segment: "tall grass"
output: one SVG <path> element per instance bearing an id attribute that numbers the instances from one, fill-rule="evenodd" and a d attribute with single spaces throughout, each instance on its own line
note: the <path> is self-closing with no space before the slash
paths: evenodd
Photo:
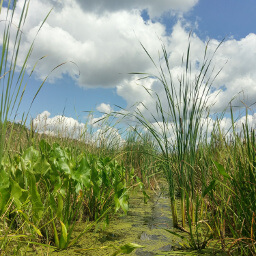
<path id="1" fill-rule="evenodd" d="M 120 151 L 120 158 L 123 159 L 125 165 L 131 167 L 129 168 L 134 168 L 135 173 L 138 175 L 145 186 L 154 188 L 157 184 L 156 175 L 158 171 L 157 171 L 159 159 L 155 153 L 157 148 L 153 140 L 151 135 L 149 133 L 145 133 L 138 128 L 129 129 L 126 135 L 124 144 Z"/>
<path id="2" fill-rule="evenodd" d="M 10 183 L 8 178 L 8 172 L 4 170 L 2 165 L 5 151 L 7 152 L 10 145 L 12 131 L 14 127 L 9 125 L 8 120 L 12 117 L 16 115 L 20 105 L 27 85 L 24 81 L 28 60 L 32 52 L 33 46 L 33 42 L 20 69 L 17 68 L 17 64 L 22 36 L 22 31 L 27 15 L 29 2 L 25 1 L 21 12 L 18 24 L 13 23 L 15 15 L 17 1 L 9 1 L 6 10 L 5 16 L 1 22 L 4 27 L 2 36 L 2 40 L 0 70 L 0 172 L 5 184 L 1 184 L 0 193 L 1 198 L 0 207 L 0 214 L 3 214 L 6 208 L 10 199 L 10 192 L 9 194 Z M 3 1 L 0 2 L 0 12 L 1 18 L 3 13 Z M 14 28 L 14 38 L 11 36 Z"/>
<path id="3" fill-rule="evenodd" d="M 14 18 L 16 14 L 16 8 L 17 0 L 9 0 L 7 8 L 5 8 L 6 12 L 6 17 L 1 20 L 1 25 L 4 24 L 2 43 L 2 50 L 0 64 L 0 101 L 1 99 L 0 108 L 0 163 L 2 162 L 4 151 L 7 152 L 10 145 L 12 130 L 12 126 L 8 133 L 8 140 L 7 138 L 7 133 L 8 121 L 12 118 L 13 122 L 17 116 L 20 105 L 27 86 L 26 75 L 28 63 L 30 57 L 32 53 L 35 41 L 32 42 L 21 67 L 17 67 L 17 63 L 23 35 L 23 28 L 25 24 L 28 12 L 29 4 L 30 0 L 25 0 L 19 19 L 18 24 L 14 24 Z M 0 2 L 0 12 L 1 18 L 3 13 L 3 1 Z M 41 24 L 37 32 L 38 33 L 41 29 L 48 16 L 49 12 L 45 19 Z M 31 76 L 36 66 L 35 64 L 29 76 Z M 43 82 L 36 93 L 35 97 L 40 90 L 44 82 Z M 24 122 L 28 115 L 23 115 Z M 14 38 L 11 36 L 14 31 Z M 33 102 L 35 98 L 32 101 Z"/>
<path id="4" fill-rule="evenodd" d="M 211 73 L 210 66 L 213 59 L 207 56 L 207 45 L 205 49 L 205 54 L 198 73 L 193 78 L 191 73 L 190 54 L 190 44 L 189 42 L 185 60 L 181 60 L 184 71 L 177 80 L 178 84 L 173 79 L 167 51 L 164 45 L 162 45 L 162 55 L 161 59 L 165 60 L 163 65 L 160 61 L 159 67 L 144 47 L 143 48 L 157 70 L 157 75 L 146 74 L 146 78 L 152 77 L 158 81 L 164 90 L 164 99 L 155 91 L 146 90 L 155 101 L 156 109 L 156 113 L 151 113 L 144 104 L 144 109 L 148 111 L 150 119 L 154 120 L 154 123 L 150 122 L 142 111 L 138 107 L 132 115 L 147 129 L 147 131 L 153 136 L 157 143 L 164 159 L 165 171 L 169 186 L 169 190 L 173 220 L 173 225 L 178 228 L 178 220 L 175 195 L 176 191 L 176 184 L 174 176 L 177 175 L 178 179 L 178 189 L 181 196 L 181 204 L 182 226 L 185 227 L 186 199 L 187 196 L 189 201 L 188 209 L 191 213 L 192 222 L 194 222 L 193 210 L 195 197 L 195 190 L 194 169 L 197 147 L 201 140 L 203 126 L 202 119 L 206 118 L 209 110 L 208 101 L 209 93 L 213 82 L 217 74 L 211 78 Z M 178 170 L 174 167 L 173 162 L 178 163 Z M 132 73 L 136 75 L 142 73 Z"/>
<path id="5" fill-rule="evenodd" d="M 189 239 L 187 246 L 194 249 L 204 249 L 214 237 L 219 239 L 221 248 L 230 255 L 255 255 L 256 245 L 255 231 L 256 227 L 255 221 L 256 203 L 255 197 L 256 175 L 256 157 L 255 130 L 248 123 L 248 109 L 246 109 L 246 120 L 239 131 L 235 122 L 232 106 L 230 110 L 232 124 L 230 128 L 231 132 L 222 131 L 221 124 L 222 120 L 218 119 L 212 124 L 213 130 L 209 134 L 207 121 L 210 111 L 209 97 L 212 85 L 221 70 L 213 74 L 211 67 L 214 55 L 220 46 L 222 41 L 216 48 L 212 56 L 208 57 L 207 50 L 207 43 L 203 60 L 197 74 L 192 77 L 190 58 L 190 42 L 187 49 L 186 58 L 182 62 L 184 71 L 180 76 L 177 84 L 173 79 L 167 51 L 163 44 L 159 67 L 154 61 L 146 49 L 142 46 L 158 71 L 157 75 L 137 73 L 131 74 L 143 75 L 143 79 L 148 78 L 157 80 L 164 91 L 164 96 L 155 91 L 145 88 L 145 89 L 155 102 L 156 113 L 142 103 L 131 113 L 127 114 L 128 118 L 135 118 L 152 136 L 158 147 L 157 155 L 162 157 L 162 168 L 169 184 L 169 190 L 173 220 L 173 225 L 189 233 Z M 177 197 L 181 200 L 181 211 L 179 216 L 176 207 Z M 172 231 L 168 231 L 174 234 L 179 235 Z M 181 219 L 181 227 L 178 223 Z"/>
<path id="6" fill-rule="evenodd" d="M 256 145 L 255 142 L 255 129 L 248 124 L 248 109 L 246 109 L 246 119 L 241 128 L 237 127 L 237 124 L 234 120 L 232 107 L 231 110 L 231 117 L 233 130 L 229 138 L 222 131 L 214 132 L 219 136 L 214 136 L 213 141 L 215 145 L 212 149 L 211 154 L 214 153 L 216 161 L 214 161 L 214 168 L 212 172 L 212 179 L 211 183 L 215 183 L 213 191 L 209 196 L 213 208 L 214 218 L 212 225 L 215 229 L 220 239 L 222 248 L 226 250 L 231 255 L 235 254 L 242 255 L 255 255 L 256 250 L 255 227 L 256 229 L 255 218 L 256 207 L 255 200 L 256 173 L 255 156 Z"/>

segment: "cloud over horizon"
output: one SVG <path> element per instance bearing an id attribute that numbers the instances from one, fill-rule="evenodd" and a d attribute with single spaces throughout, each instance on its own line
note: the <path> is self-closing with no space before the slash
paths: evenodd
<path id="1" fill-rule="evenodd" d="M 104 145 L 110 147 L 118 147 L 125 142 L 119 133 L 118 129 L 110 126 L 103 122 L 99 125 L 94 125 L 90 120 L 91 117 L 93 122 L 95 120 L 92 116 L 88 116 L 87 123 L 83 123 L 76 120 L 71 117 L 69 117 L 62 115 L 58 115 L 51 117 L 51 112 L 45 111 L 36 116 L 32 121 L 33 129 L 40 134 L 46 134 L 52 136 L 74 139 L 82 141 L 90 144 L 92 143 L 98 146 L 102 146 Z M 103 105 L 103 107 L 109 107 L 107 106 Z"/>
<path id="2" fill-rule="evenodd" d="M 158 53 L 161 49 L 161 42 L 165 44 L 171 66 L 171 72 L 175 81 L 182 71 L 180 66 L 182 57 L 187 50 L 189 33 L 192 26 L 183 17 L 173 26 L 171 34 L 167 34 L 165 24 L 159 19 L 152 20 L 167 11 L 178 14 L 189 11 L 197 4 L 199 0 L 188 0 L 176 1 L 161 0 L 156 3 L 154 0 L 144 0 L 139 2 L 134 0 L 128 2 L 118 1 L 96 1 L 67 0 L 63 1 L 55 0 L 48 0 L 44 1 L 34 0 L 30 4 L 30 9 L 24 31 L 24 40 L 22 44 L 21 58 L 18 63 L 21 67 L 22 61 L 42 21 L 53 5 L 55 7 L 44 25 L 37 38 L 33 54 L 28 68 L 31 70 L 35 62 L 43 56 L 47 55 L 38 65 L 35 73 L 38 78 L 44 79 L 54 67 L 66 61 L 74 61 L 78 66 L 81 74 L 78 78 L 78 68 L 70 62 L 57 69 L 48 77 L 53 83 L 56 79 L 60 79 L 65 75 L 70 75 L 81 88 L 117 88 L 117 94 L 125 100 L 129 108 L 136 102 L 141 102 L 153 108 L 152 100 L 145 92 L 143 87 L 138 85 L 137 76 L 131 76 L 128 72 L 141 72 L 156 73 L 150 60 L 138 42 L 142 43 L 154 60 L 158 61 Z M 252 33 L 239 40 L 230 38 L 225 41 L 215 55 L 213 66 L 216 70 L 223 69 L 214 82 L 212 93 L 215 103 L 212 111 L 222 111 L 235 95 L 238 99 L 234 104 L 242 106 L 241 99 L 250 106 L 256 97 L 256 74 L 255 70 L 256 64 L 256 35 Z M 203 57 L 206 42 L 200 39 L 194 32 L 191 37 L 191 59 L 192 75 L 196 74 Z M 152 78 L 139 83 L 151 89 L 155 89 L 159 95 L 163 95 L 164 91 Z M 219 43 L 217 39 L 212 39 L 208 49 L 210 55 Z M 141 11 L 147 9 L 151 19 L 145 22 L 141 16 Z M 21 10 L 23 0 L 18 0 L 16 23 Z"/>

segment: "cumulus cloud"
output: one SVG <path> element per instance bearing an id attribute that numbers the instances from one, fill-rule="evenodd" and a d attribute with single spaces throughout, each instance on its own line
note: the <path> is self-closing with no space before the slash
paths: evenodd
<path id="1" fill-rule="evenodd" d="M 110 105 L 111 104 L 102 103 L 100 104 L 95 108 L 100 112 L 102 112 L 108 114 L 112 112 L 110 111 L 113 111 Z"/>
<path id="2" fill-rule="evenodd" d="M 93 125 L 93 129 L 89 132 L 91 123 L 89 119 L 86 123 L 81 123 L 74 119 L 69 117 L 59 115 L 51 117 L 51 115 L 48 111 L 44 111 L 33 120 L 33 127 L 38 133 L 42 133 L 53 136 L 66 137 L 74 139 L 78 139 L 86 143 L 93 143 L 94 145 L 115 148 L 119 148 L 125 144 L 125 137 L 123 137 L 118 129 L 104 122 L 97 125 Z M 219 128 L 223 135 L 227 136 L 227 138 L 231 138 L 233 136 L 232 121 L 230 117 L 225 117 L 220 120 L 216 120 L 211 117 L 203 117 L 199 120 L 200 124 L 199 126 L 202 131 L 202 134 L 209 142 L 214 128 L 217 133 Z M 163 140 L 166 134 L 171 146 L 175 146 L 176 137 L 175 130 L 175 126 L 173 122 L 170 122 L 164 125 L 161 121 L 156 122 L 152 121 L 150 124 L 153 130 L 154 129 Z M 239 134 L 243 132 L 243 125 L 247 123 L 249 129 L 256 129 L 256 114 L 248 114 L 247 117 L 244 116 L 237 119 L 234 124 L 235 131 Z M 89 116 L 88 118 L 94 120 L 93 116 Z"/>
<path id="3" fill-rule="evenodd" d="M 62 116 L 58 115 L 51 117 L 51 114 L 47 111 L 45 111 L 39 114 L 38 114 L 36 118 L 32 120 L 33 124 L 33 129 L 39 133 L 54 136 L 63 137 L 80 140 L 86 143 L 93 143 L 98 146 L 115 147 L 120 147 L 124 142 L 124 140 L 120 134 L 117 128 L 111 127 L 105 122 L 97 125 L 93 125 L 92 130 L 90 127 L 96 119 L 89 115 L 89 119 L 86 124 L 78 121 L 70 117 Z"/>
<path id="4" fill-rule="evenodd" d="M 211 90 L 209 93 L 209 105 L 213 105 L 211 113 L 220 112 L 227 108 L 232 99 L 232 106 L 240 107 L 244 107 L 244 103 L 249 106 L 255 102 L 256 94 L 256 74 L 255 70 L 256 62 L 256 49 L 254 46 L 256 43 L 256 34 L 251 34 L 240 40 L 228 39 L 222 44 L 213 57 L 212 62 L 205 80 L 205 83 L 210 76 L 213 82 Z M 144 88 L 157 92 L 163 106 L 167 106 L 164 88 L 159 82 L 151 77 L 145 80 L 137 81 L 135 77 L 132 81 L 128 80 L 117 86 L 117 93 L 127 101 L 128 107 L 130 107 L 136 102 L 141 102 L 148 107 L 148 110 L 144 109 L 139 106 L 143 114 L 149 118 L 152 113 L 156 115 L 156 98 L 149 95 Z M 180 21 L 173 28 L 172 34 L 168 38 L 166 46 L 172 77 L 173 86 L 179 89 L 179 81 L 184 73 L 184 65 L 181 65 L 182 56 L 186 56 L 186 52 L 188 47 L 188 41 L 189 33 Z M 190 64 L 191 71 L 190 82 L 193 83 L 196 75 L 199 74 L 201 66 L 203 63 L 204 52 L 207 42 L 202 41 L 194 32 L 190 37 L 191 44 L 190 51 Z M 207 48 L 207 57 L 209 61 L 212 57 L 216 48 L 220 42 L 216 40 L 211 40 Z M 164 59 L 162 58 L 158 64 L 165 68 Z M 221 70 L 221 71 L 214 80 L 215 75 Z M 152 73 L 158 75 L 157 70 Z M 157 64 L 159 59 L 155 59 Z M 171 84 L 169 80 L 166 80 Z M 168 78 L 169 76 L 166 72 Z"/>
<path id="5" fill-rule="evenodd" d="M 114 87 L 125 79 L 129 77 L 128 72 L 137 70 L 142 66 L 147 69 L 149 63 L 139 44 L 139 40 L 143 41 L 146 47 L 152 50 L 160 46 L 158 40 L 152 40 L 152 35 L 161 36 L 165 34 L 165 27 L 158 22 L 148 21 L 146 24 L 140 15 L 140 10 L 134 11 L 130 11 L 125 9 L 115 12 L 98 14 L 92 11 L 86 13 L 76 1 L 67 0 L 60 3 L 52 11 L 46 22 L 38 35 L 31 59 L 28 68 L 31 69 L 36 61 L 43 56 L 47 56 L 37 66 L 35 72 L 39 78 L 43 79 L 56 66 L 66 61 L 73 61 L 78 65 L 81 75 L 77 78 L 78 71 L 76 66 L 70 64 L 64 65 L 57 69 L 51 74 L 50 79 L 61 78 L 63 74 L 68 74 L 76 80 L 80 86 L 89 87 Z M 30 2 L 30 10 L 26 24 L 23 30 L 24 33 L 20 58 L 18 63 L 21 66 L 32 41 L 42 22 L 48 11 L 56 1 L 43 1 L 35 0 Z M 14 18 L 18 24 L 18 18 L 22 8 L 23 1 L 18 1 L 17 14 Z"/>
<path id="6" fill-rule="evenodd" d="M 240 119 L 236 121 L 236 126 L 235 124 L 237 131 L 242 131 L 243 127 L 243 124 L 247 123 L 249 130 L 252 129 L 256 130 L 256 113 L 252 114 L 250 114 L 246 116 L 241 117 Z"/>
<path id="7" fill-rule="evenodd" d="M 197 4 L 198 0 L 177 0 L 173 1 L 165 0 L 120 1 L 58 0 L 32 0 L 30 4 L 30 9 L 24 29 L 24 35 L 18 64 L 21 66 L 26 53 L 42 21 L 53 5 L 54 9 L 44 25 L 37 38 L 33 54 L 27 68 L 32 69 L 35 62 L 42 56 L 46 56 L 38 65 L 35 71 L 36 75 L 42 79 L 56 66 L 66 61 L 71 61 L 55 70 L 50 77 L 51 81 L 60 78 L 65 74 L 71 76 L 82 87 L 116 87 L 118 95 L 125 99 L 129 109 L 135 102 L 141 102 L 140 108 L 143 112 L 143 103 L 154 113 L 155 109 L 154 98 L 150 97 L 141 84 L 148 89 L 156 91 L 163 101 L 163 105 L 166 105 L 163 88 L 152 78 L 138 82 L 138 76 L 129 75 L 128 72 L 144 72 L 155 73 L 153 66 L 146 54 L 138 42 L 141 41 L 154 60 L 158 60 L 158 51 L 161 47 L 160 37 L 166 46 L 173 80 L 177 81 L 184 69 L 181 68 L 181 58 L 186 52 L 188 45 L 189 25 L 184 20 L 179 22 L 174 26 L 170 35 L 166 33 L 166 27 L 158 20 L 153 18 L 162 14 L 166 11 L 183 12 L 190 10 Z M 215 69 L 214 74 L 224 66 L 214 83 L 211 93 L 211 103 L 215 103 L 212 112 L 222 111 L 233 97 L 237 97 L 231 104 L 242 106 L 241 100 L 248 105 L 253 104 L 256 97 L 256 74 L 255 70 L 256 64 L 256 34 L 251 34 L 239 40 L 228 39 L 222 44 L 215 55 L 212 65 Z M 204 49 L 207 44 L 194 33 L 190 36 L 191 44 L 191 73 L 193 77 L 198 71 L 204 55 Z M 211 39 L 208 49 L 208 57 L 212 54 L 219 42 Z M 19 0 L 17 4 L 17 14 L 14 19 L 14 23 L 18 24 L 18 18 L 22 8 L 23 0 Z M 151 19 L 146 22 L 141 18 L 141 11 L 147 9 Z M 81 75 L 78 76 L 78 67 L 71 62 L 77 63 Z M 2 29 L 4 23 L 2 22 L 0 29 Z"/>
<path id="8" fill-rule="evenodd" d="M 173 10 L 177 10 L 184 12 L 192 8 L 199 0 L 179 0 L 175 1 L 161 0 L 156 3 L 154 0 L 146 1 L 79 1 L 67 0 L 63 1 L 53 0 L 39 1 L 41 0 L 33 0 L 30 4 L 30 8 L 26 24 L 23 30 L 24 34 L 24 38 L 19 64 L 21 66 L 32 41 L 42 22 L 50 9 L 54 6 L 52 12 L 38 35 L 31 60 L 28 68 L 31 69 L 36 61 L 43 56 L 47 57 L 39 63 L 35 72 L 39 78 L 43 79 L 56 66 L 66 61 L 74 61 L 79 67 L 81 74 L 79 78 L 77 78 L 78 71 L 76 66 L 69 64 L 62 66 L 53 72 L 50 77 L 50 81 L 54 82 L 56 78 L 61 78 L 63 74 L 68 74 L 76 80 L 80 86 L 91 87 L 114 87 L 118 84 L 123 82 L 123 80 L 132 77 L 126 73 L 142 69 L 147 70 L 150 64 L 139 43 L 140 40 L 150 52 L 154 52 L 160 45 L 157 38 L 165 36 L 165 27 L 158 22 L 144 21 L 141 16 L 141 11 L 146 8 L 151 13 L 159 15 L 166 11 Z M 17 24 L 24 0 L 19 0 L 17 6 L 17 14 L 14 19 Z M 157 52 L 153 53 L 157 56 Z"/>
<path id="9" fill-rule="evenodd" d="M 150 16 L 152 17 L 161 16 L 165 12 L 171 11 L 178 12 L 186 12 L 188 11 L 197 4 L 199 0 L 157 0 L 159 1 L 151 0 L 142 0 L 138 1 L 136 0 L 124 1 L 112 0 L 108 1 L 100 0 L 96 1 L 84 0 L 75 0 L 78 2 L 85 12 L 94 12 L 98 13 L 111 12 L 116 12 L 124 10 L 129 11 L 136 9 L 140 10 L 147 9 Z"/>
<path id="10" fill-rule="evenodd" d="M 107 126 L 103 126 L 103 127 L 99 129 L 94 133 L 92 137 L 92 141 L 98 146 L 102 146 L 114 148 L 119 148 L 123 145 L 125 141 L 122 137 L 117 129 L 113 127 Z"/>
<path id="11" fill-rule="evenodd" d="M 40 133 L 50 134 L 51 135 L 55 136 L 66 137 L 76 139 L 84 138 L 87 134 L 87 127 L 84 123 L 80 123 L 76 120 L 70 117 L 63 116 L 59 115 L 52 117 L 50 117 L 51 114 L 47 111 L 45 111 L 40 114 L 37 115 L 35 119 L 33 119 L 33 126 L 36 131 Z"/>

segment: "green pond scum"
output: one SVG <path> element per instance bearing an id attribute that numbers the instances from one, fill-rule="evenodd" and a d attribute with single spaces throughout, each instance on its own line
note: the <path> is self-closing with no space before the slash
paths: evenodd
<path id="1" fill-rule="evenodd" d="M 135 244 L 142 247 L 136 248 L 128 255 L 148 256 L 155 255 L 225 255 L 218 250 L 210 246 L 209 248 L 201 251 L 192 251 L 184 249 L 185 245 L 184 241 L 180 238 L 165 231 L 167 229 L 177 232 L 184 236 L 184 232 L 178 231 L 172 227 L 172 221 L 170 209 L 170 200 L 165 191 L 146 191 L 151 196 L 145 205 L 144 200 L 144 196 L 142 192 L 137 189 L 131 193 L 130 197 L 129 210 L 127 214 L 120 214 L 112 218 L 109 224 L 99 223 L 94 230 L 90 230 L 81 237 L 76 245 L 66 250 L 58 251 L 40 246 L 32 246 L 27 250 L 25 255 L 51 255 L 55 256 L 74 255 L 86 255 L 90 256 L 107 255 L 124 255 L 123 253 L 115 254 L 121 246 L 128 244 Z M 74 236 L 78 235 L 84 229 L 86 224 L 81 222 L 76 225 Z"/>

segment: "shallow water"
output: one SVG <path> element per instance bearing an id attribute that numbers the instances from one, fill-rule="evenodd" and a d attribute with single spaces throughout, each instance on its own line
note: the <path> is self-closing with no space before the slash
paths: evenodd
<path id="1" fill-rule="evenodd" d="M 135 249 L 130 255 L 144 256 L 159 255 L 200 255 L 196 252 L 182 251 L 181 249 L 184 242 L 179 238 L 167 232 L 163 229 L 168 229 L 177 232 L 172 226 L 172 221 L 170 207 L 170 202 L 165 188 L 160 191 L 155 192 L 149 191 L 150 198 L 146 204 L 144 204 L 144 198 L 142 192 L 134 191 L 130 196 L 130 203 L 127 215 L 118 216 L 110 220 L 110 224 L 102 232 L 102 228 L 100 225 L 95 233 L 93 230 L 86 233 L 75 247 L 62 251 L 49 251 L 49 255 L 101 255 L 111 255 L 116 251 L 119 246 L 129 243 L 135 243 L 143 246 L 143 248 Z M 85 223 L 78 223 L 76 230 L 79 234 L 85 227 Z M 47 253 L 42 247 L 39 251 L 37 248 L 37 255 L 47 255 Z M 211 250 L 205 250 L 203 255 L 217 255 Z"/>
<path id="2" fill-rule="evenodd" d="M 161 192 L 153 193 L 151 190 L 150 194 L 150 198 L 145 205 L 143 195 L 141 192 L 132 192 L 130 199 L 130 207 L 127 215 L 120 216 L 110 222 L 109 226 L 104 231 L 94 235 L 99 238 L 98 239 L 93 246 L 97 244 L 100 246 L 106 246 L 111 244 L 117 246 L 123 245 L 127 243 L 135 243 L 145 247 L 136 250 L 129 255 L 147 256 L 156 255 L 161 252 L 166 252 L 171 250 L 175 247 L 180 247 L 176 237 L 163 230 L 164 228 L 168 229 L 172 229 L 172 222 L 170 210 L 170 203 L 169 199 L 165 193 Z M 115 251 L 112 247 L 104 250 L 87 251 L 87 255 L 110 255 Z M 87 234 L 79 244 L 83 248 L 86 241 L 89 234 Z"/>

